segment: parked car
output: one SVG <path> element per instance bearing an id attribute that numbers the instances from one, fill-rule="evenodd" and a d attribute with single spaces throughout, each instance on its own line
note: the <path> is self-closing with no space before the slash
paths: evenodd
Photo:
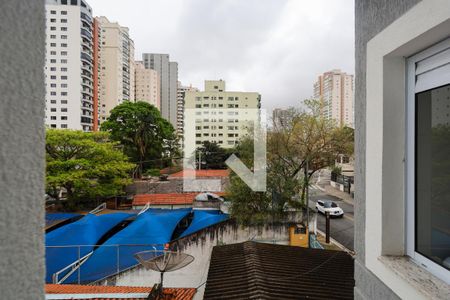
<path id="1" fill-rule="evenodd" d="M 331 217 L 343 217 L 344 213 L 344 212 L 335 202 L 328 200 L 318 200 L 316 204 L 316 208 L 317 212 L 324 214 L 329 211 Z"/>

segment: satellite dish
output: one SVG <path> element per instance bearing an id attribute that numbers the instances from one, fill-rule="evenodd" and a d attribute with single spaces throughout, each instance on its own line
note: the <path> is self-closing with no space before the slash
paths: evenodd
<path id="1" fill-rule="evenodd" d="M 163 250 L 150 250 L 136 253 L 134 256 L 146 269 L 155 271 L 160 272 L 161 279 L 159 284 L 156 284 L 149 295 L 148 299 L 164 299 L 163 288 L 163 273 L 168 272 L 175 271 L 184 267 L 188 265 L 194 261 L 194 257 L 188 254 L 173 251 Z"/>

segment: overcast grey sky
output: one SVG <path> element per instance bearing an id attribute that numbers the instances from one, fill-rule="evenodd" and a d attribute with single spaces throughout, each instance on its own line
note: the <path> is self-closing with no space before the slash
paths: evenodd
<path id="1" fill-rule="evenodd" d="M 179 69 L 179 80 L 185 85 L 191 84 L 202 89 L 204 79 L 225 79 L 228 90 L 256 91 L 262 94 L 262 106 L 270 110 L 277 107 L 299 106 L 300 101 L 311 96 L 313 92 L 313 84 L 319 74 L 335 68 L 339 68 L 349 73 L 354 73 L 354 9 L 353 0 L 128 0 L 89 0 L 95 16 L 104 15 L 111 21 L 117 21 L 123 26 L 129 27 L 131 36 L 135 41 L 136 59 L 140 60 L 143 52 L 168 53 L 172 61 L 177 61 Z"/>

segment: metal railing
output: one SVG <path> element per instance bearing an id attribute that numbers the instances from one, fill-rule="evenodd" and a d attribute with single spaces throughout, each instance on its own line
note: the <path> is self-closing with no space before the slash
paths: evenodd
<path id="1" fill-rule="evenodd" d="M 125 271 L 138 265 L 138 261 L 134 259 L 133 255 L 138 252 L 150 250 L 164 249 L 165 244 L 118 244 L 114 245 L 76 245 L 54 246 L 46 246 L 47 257 L 47 265 L 51 267 L 51 260 L 63 257 L 73 257 L 74 261 L 56 271 L 47 269 L 47 278 L 51 278 L 52 283 L 57 284 L 73 283 L 74 284 L 88 283 L 102 280 L 108 277 L 113 276 L 121 272 Z M 86 263 L 90 261 L 95 253 L 102 248 L 102 257 L 111 257 L 111 263 L 106 270 L 102 270 L 95 273 L 98 270 L 93 270 L 91 265 L 86 270 Z M 97 278 L 94 280 L 91 278 Z"/>

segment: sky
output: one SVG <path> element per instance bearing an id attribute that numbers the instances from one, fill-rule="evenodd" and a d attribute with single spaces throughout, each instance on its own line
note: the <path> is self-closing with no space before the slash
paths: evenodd
<path id="1" fill-rule="evenodd" d="M 261 94 L 263 108 L 270 111 L 274 108 L 300 107 L 302 100 L 309 98 L 313 95 L 313 84 L 321 73 L 334 69 L 340 69 L 348 73 L 354 74 L 354 5 L 353 0 L 128 0 L 88 0 L 95 16 L 105 16 L 109 19 L 129 28 L 131 36 L 135 44 L 135 60 L 142 60 L 142 53 L 169 53 L 171 61 L 178 62 L 179 79 L 183 85 L 192 85 L 203 90 L 204 80 L 222 79 L 226 81 L 226 90 L 257 92 Z"/>

